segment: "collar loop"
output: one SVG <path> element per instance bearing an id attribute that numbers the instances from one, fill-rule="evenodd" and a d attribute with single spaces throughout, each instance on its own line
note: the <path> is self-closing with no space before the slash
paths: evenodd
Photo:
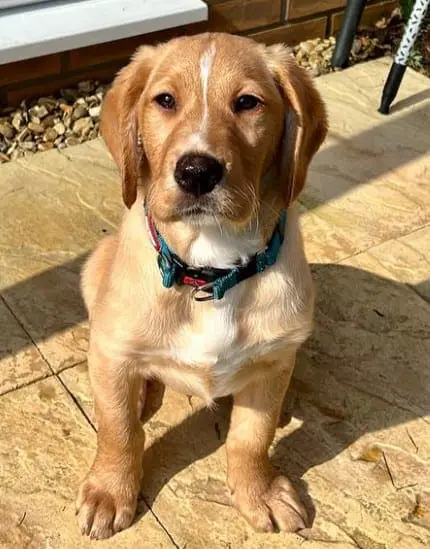
<path id="1" fill-rule="evenodd" d="M 156 228 L 152 219 L 145 209 L 145 213 L 148 231 L 153 245 L 158 254 L 157 260 L 162 279 L 162 283 L 165 288 L 172 288 L 175 284 L 193 286 L 192 295 L 193 299 L 199 302 L 222 299 L 227 291 L 243 281 L 256 274 L 261 273 L 276 262 L 284 240 L 284 233 L 286 222 L 286 210 L 282 211 L 280 217 L 271 237 L 264 250 L 250 257 L 246 264 L 229 269 L 221 269 L 209 267 L 199 268 L 187 265 L 169 249 L 166 242 Z"/>

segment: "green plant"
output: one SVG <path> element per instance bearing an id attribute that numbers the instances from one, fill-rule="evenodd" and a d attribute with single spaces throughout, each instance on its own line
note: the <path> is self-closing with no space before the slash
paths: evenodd
<path id="1" fill-rule="evenodd" d="M 402 14 L 405 21 L 409 21 L 408 20 L 411 14 L 415 1 L 416 0 L 399 0 L 399 2 Z"/>
<path id="2" fill-rule="evenodd" d="M 420 71 L 423 67 L 423 57 L 419 51 L 415 49 L 411 52 L 411 53 L 408 60 L 408 66 L 415 70 Z"/>

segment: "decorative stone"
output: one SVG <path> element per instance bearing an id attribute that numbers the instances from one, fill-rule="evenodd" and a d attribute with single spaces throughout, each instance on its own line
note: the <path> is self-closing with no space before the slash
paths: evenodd
<path id="1" fill-rule="evenodd" d="M 73 125 L 73 133 L 77 135 L 84 135 L 88 134 L 91 129 L 94 126 L 90 117 L 85 117 L 75 121 Z"/>
<path id="2" fill-rule="evenodd" d="M 33 141 L 24 141 L 23 143 L 22 141 L 21 148 L 23 149 L 32 151 L 36 149 L 37 146 L 36 145 Z"/>
<path id="3" fill-rule="evenodd" d="M 47 107 L 44 105 L 36 105 L 29 109 L 29 112 L 30 116 L 35 117 L 41 119 L 48 115 L 49 113 Z"/>
<path id="4" fill-rule="evenodd" d="M 65 145 L 70 146 L 78 145 L 80 142 L 80 141 L 77 137 L 73 136 L 68 136 L 65 141 Z"/>
<path id="5" fill-rule="evenodd" d="M 53 127 L 56 122 L 56 116 L 53 114 L 49 114 L 51 115 L 46 116 L 41 122 L 44 127 L 44 128 Z"/>
<path id="6" fill-rule="evenodd" d="M 29 135 L 30 137 L 30 130 L 26 127 L 16 136 L 17 142 L 21 142 L 25 140 Z"/>
<path id="7" fill-rule="evenodd" d="M 50 150 L 54 148 L 54 144 L 52 141 L 48 141 L 48 142 L 39 143 L 37 147 L 39 151 L 43 152 L 44 151 Z"/>
<path id="8" fill-rule="evenodd" d="M 0 122 L 0 134 L 9 139 L 12 139 L 15 134 L 15 129 L 9 122 L 2 120 Z"/>
<path id="9" fill-rule="evenodd" d="M 17 111 L 13 116 L 12 121 L 12 125 L 15 129 L 15 130 L 19 131 L 24 123 L 24 119 L 22 113 L 19 111 Z"/>
<path id="10" fill-rule="evenodd" d="M 44 141 L 55 141 L 55 139 L 59 136 L 54 128 L 49 128 L 45 131 L 44 136 Z"/>
<path id="11" fill-rule="evenodd" d="M 53 128 L 59 136 L 64 134 L 66 130 L 65 125 L 61 122 L 59 122 L 55 124 Z"/>
<path id="12" fill-rule="evenodd" d="M 73 110 L 73 107 L 67 104 L 63 103 L 59 103 L 58 105 L 61 110 L 65 113 L 71 114 Z"/>
<path id="13" fill-rule="evenodd" d="M 38 123 L 30 122 L 27 127 L 28 127 L 29 130 L 34 133 L 42 133 L 44 132 L 44 128 L 42 124 Z"/>
<path id="14" fill-rule="evenodd" d="M 44 106 L 50 113 L 57 105 L 58 103 L 59 102 L 52 97 L 42 97 L 38 99 L 37 103 L 42 106 Z"/>
<path id="15" fill-rule="evenodd" d="M 101 105 L 97 105 L 97 106 L 92 107 L 89 109 L 89 113 L 92 118 L 94 118 L 99 117 L 101 109 Z"/>
<path id="16" fill-rule="evenodd" d="M 72 116 L 72 120 L 77 120 L 86 117 L 88 113 L 88 110 L 86 106 L 78 103 L 73 110 Z"/>

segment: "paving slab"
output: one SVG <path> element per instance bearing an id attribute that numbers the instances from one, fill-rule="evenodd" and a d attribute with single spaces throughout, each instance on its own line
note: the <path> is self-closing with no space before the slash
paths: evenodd
<path id="1" fill-rule="evenodd" d="M 95 446 L 95 433 L 56 378 L 51 378 L 2 396 L 0 402 L 0 547 L 7 549 L 45 549 L 71 549 L 93 547 L 94 543 L 87 538 L 82 537 L 76 525 L 74 505 L 76 487 L 90 465 Z M 175 547 L 150 512 L 141 504 L 140 508 L 143 516 L 135 526 L 103 544 L 106 548 L 126 548 L 135 547 L 164 549 Z"/>
<path id="2" fill-rule="evenodd" d="M 367 253 L 354 257 L 354 265 L 313 265 L 318 295 L 314 334 L 299 356 L 296 370 L 272 449 L 275 465 L 295 481 L 315 518 L 313 528 L 303 534 L 315 543 L 330 543 L 342 546 L 396 549 L 425 548 L 430 542 L 430 531 L 426 529 L 430 508 L 426 507 L 418 512 L 417 501 L 425 501 L 430 487 L 430 376 L 428 369 L 430 350 L 430 306 L 407 285 L 387 279 L 368 270 Z M 282 535 L 273 540 L 270 535 L 255 534 L 231 507 L 225 484 L 225 456 L 223 444 L 227 433 L 230 404 L 228 399 L 222 400 L 214 411 L 205 410 L 197 400 L 167 390 L 161 407 L 145 427 L 148 447 L 144 463 L 143 494 L 179 546 L 194 547 L 268 547 L 299 547 L 302 540 L 296 536 Z M 85 365 L 63 371 L 60 376 L 92 418 L 92 402 Z"/>
<path id="3" fill-rule="evenodd" d="M 392 114 L 387 118 L 375 112 L 390 60 L 382 59 L 316 80 L 327 103 L 331 125 L 329 138 L 310 169 L 309 183 L 300 200 L 301 222 L 317 288 L 317 302 L 314 334 L 299 354 L 297 367 L 271 451 L 276 466 L 296 483 L 314 519 L 312 528 L 298 536 L 255 534 L 231 507 L 225 484 L 225 441 L 230 413 L 230 399 L 221 400 L 214 411 L 205 410 L 199 401 L 167 390 L 161 407 L 146 424 L 147 444 L 139 518 L 131 529 L 97 545 L 101 547 L 259 548 L 418 549 L 430 546 L 430 377 L 427 360 L 430 353 L 429 257 L 430 216 L 428 128 L 430 124 L 430 92 L 427 79 L 408 70 Z M 72 508 L 76 489 L 95 452 L 94 419 L 85 360 L 88 338 L 86 317 L 79 291 L 79 273 L 86 256 L 102 236 L 116 229 L 122 210 L 117 171 L 100 139 L 61 152 L 53 151 L 1 166 L 0 291 L 0 358 L 0 428 L 0 547 L 70 548 L 91 546 L 78 532 Z M 59 376 L 38 381 L 53 371 Z"/>
<path id="4" fill-rule="evenodd" d="M 1 190 L 3 198 L 0 205 L 0 215 L 2 222 L 0 233 L 0 291 L 3 297 L 32 338 L 37 341 L 41 352 L 54 370 L 58 371 L 85 359 L 88 336 L 86 317 L 79 290 L 79 274 L 87 253 L 93 248 L 103 235 L 114 230 L 122 211 L 119 193 L 117 173 L 105 148 L 99 139 L 61 154 L 56 151 L 36 155 L 29 160 L 12 162 L 1 167 Z"/>
<path id="5" fill-rule="evenodd" d="M 3 300 L 0 297 L 0 395 L 36 380 L 48 376 L 51 372 L 49 366 L 43 358 L 37 348 L 32 342 L 30 338 Z"/>
<path id="6" fill-rule="evenodd" d="M 356 260 L 353 256 L 339 263 L 345 263 L 352 265 L 358 260 L 362 266 L 374 272 L 393 280 L 396 280 L 408 284 L 419 294 L 428 301 L 430 301 L 430 225 L 397 239 L 387 241 L 370 249 L 366 255 L 359 255 Z M 362 265 L 365 261 L 366 265 Z"/>
<path id="7" fill-rule="evenodd" d="M 398 238 L 430 223 L 429 171 L 430 167 L 429 131 L 430 123 L 430 93 L 428 77 L 407 70 L 391 114 L 387 117 L 377 112 L 382 88 L 391 63 L 389 58 L 356 65 L 344 72 L 338 72 L 315 80 L 328 106 L 330 128 L 328 139 L 312 164 L 308 183 L 299 201 L 310 211 L 303 220 L 308 253 L 312 261 L 338 261 L 390 239 Z"/>

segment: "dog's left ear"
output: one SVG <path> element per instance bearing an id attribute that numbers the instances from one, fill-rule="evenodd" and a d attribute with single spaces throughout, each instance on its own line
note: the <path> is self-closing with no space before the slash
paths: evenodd
<path id="1" fill-rule="evenodd" d="M 273 76 L 283 99 L 285 107 L 283 137 L 279 148 L 277 164 L 286 207 L 298 197 L 304 186 L 307 174 L 308 167 L 313 157 L 325 139 L 328 128 L 325 106 L 308 73 L 300 67 L 282 44 L 276 44 L 265 48 L 266 61 L 269 69 Z"/>

